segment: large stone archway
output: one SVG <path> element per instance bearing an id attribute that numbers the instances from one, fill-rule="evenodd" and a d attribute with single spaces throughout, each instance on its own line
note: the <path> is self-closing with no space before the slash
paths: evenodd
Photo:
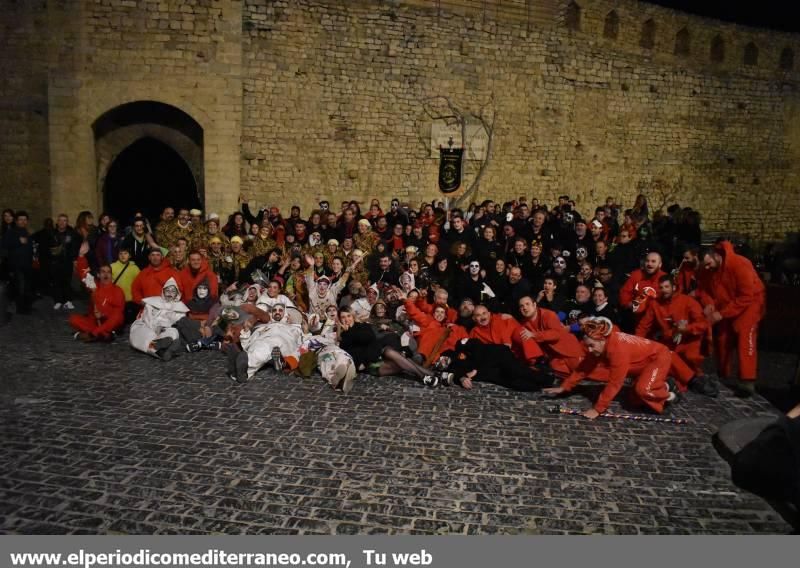
<path id="1" fill-rule="evenodd" d="M 201 205 L 205 202 L 204 163 L 204 138 L 202 126 L 187 113 L 173 106 L 155 101 L 137 101 L 118 106 L 104 113 L 92 125 L 95 143 L 96 179 L 97 203 L 107 204 L 109 200 L 106 192 L 114 189 L 107 187 L 106 180 L 109 170 L 118 156 L 137 142 L 146 139 L 158 140 L 179 155 L 187 165 L 193 176 L 197 193 L 197 200 Z"/>

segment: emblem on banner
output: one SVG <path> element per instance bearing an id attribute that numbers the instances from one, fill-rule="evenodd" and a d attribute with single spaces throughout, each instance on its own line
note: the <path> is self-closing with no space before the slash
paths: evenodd
<path id="1" fill-rule="evenodd" d="M 460 188 L 462 179 L 462 174 L 463 148 L 446 148 L 440 147 L 439 188 L 444 193 L 452 193 Z"/>

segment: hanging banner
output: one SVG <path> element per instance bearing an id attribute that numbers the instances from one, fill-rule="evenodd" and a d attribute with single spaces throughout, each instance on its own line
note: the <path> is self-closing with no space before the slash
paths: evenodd
<path id="1" fill-rule="evenodd" d="M 439 185 L 440 189 L 443 193 L 450 193 L 454 192 L 460 188 L 462 179 L 462 170 L 463 148 L 446 148 L 440 147 Z"/>

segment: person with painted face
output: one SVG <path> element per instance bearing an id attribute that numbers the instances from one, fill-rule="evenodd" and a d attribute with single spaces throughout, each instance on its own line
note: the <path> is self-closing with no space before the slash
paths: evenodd
<path id="1" fill-rule="evenodd" d="M 327 310 L 332 306 L 336 307 L 338 296 L 346 286 L 351 273 L 358 263 L 347 268 L 342 276 L 334 284 L 328 276 L 323 276 L 315 279 L 313 269 L 314 258 L 307 255 L 305 260 L 308 266 L 305 276 L 306 285 L 308 289 L 310 314 L 309 321 L 309 326 L 312 331 L 316 331 L 326 319 Z"/>
<path id="2" fill-rule="evenodd" d="M 133 348 L 152 356 L 167 361 L 183 351 L 184 347 L 181 341 L 179 331 L 173 326 L 188 314 L 189 308 L 182 302 L 178 281 L 171 276 L 164 284 L 159 295 L 146 297 L 142 301 L 143 309 L 138 319 L 130 327 L 130 343 Z"/>
<path id="3" fill-rule="evenodd" d="M 218 279 L 206 261 L 198 251 L 193 251 L 189 254 L 187 266 L 180 271 L 178 280 L 182 297 L 189 299 L 187 303 L 191 317 L 206 317 L 210 308 L 219 298 Z M 198 289 L 203 286 L 202 292 Z"/>
<path id="4" fill-rule="evenodd" d="M 476 304 L 486 303 L 495 304 L 494 299 L 496 295 L 485 280 L 480 263 L 476 260 L 471 260 L 466 273 L 462 273 L 456 284 L 457 298 L 462 301 L 465 298 L 469 298 Z"/>
<path id="5" fill-rule="evenodd" d="M 560 255 L 554 258 L 552 262 L 552 266 L 547 275 L 554 279 L 562 294 L 568 294 L 570 287 L 570 276 L 567 259 Z"/>

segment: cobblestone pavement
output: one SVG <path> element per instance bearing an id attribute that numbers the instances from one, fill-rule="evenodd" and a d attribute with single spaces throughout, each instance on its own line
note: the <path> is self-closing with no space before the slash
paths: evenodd
<path id="1" fill-rule="evenodd" d="M 38 315 L 17 317 L 0 330 L 2 358 L 0 530 L 12 533 L 462 533 L 786 533 L 791 529 L 760 499 L 737 490 L 729 480 L 729 469 L 712 448 L 710 438 L 716 428 L 730 419 L 773 412 L 763 399 L 740 401 L 726 392 L 716 402 L 690 394 L 672 413 L 692 421 L 687 425 L 660 424 L 548 414 L 550 402 L 488 386 L 469 392 L 458 389 L 427 390 L 406 379 L 360 377 L 349 397 L 333 392 L 319 379 L 304 380 L 263 370 L 256 381 L 236 388 L 223 376 L 224 359 L 217 353 L 188 354 L 166 364 L 132 351 L 124 340 L 106 346 L 72 342 L 63 314 L 49 314 L 46 302 L 39 302 Z M 568 401 L 573 407 L 587 403 L 580 393 Z"/>

